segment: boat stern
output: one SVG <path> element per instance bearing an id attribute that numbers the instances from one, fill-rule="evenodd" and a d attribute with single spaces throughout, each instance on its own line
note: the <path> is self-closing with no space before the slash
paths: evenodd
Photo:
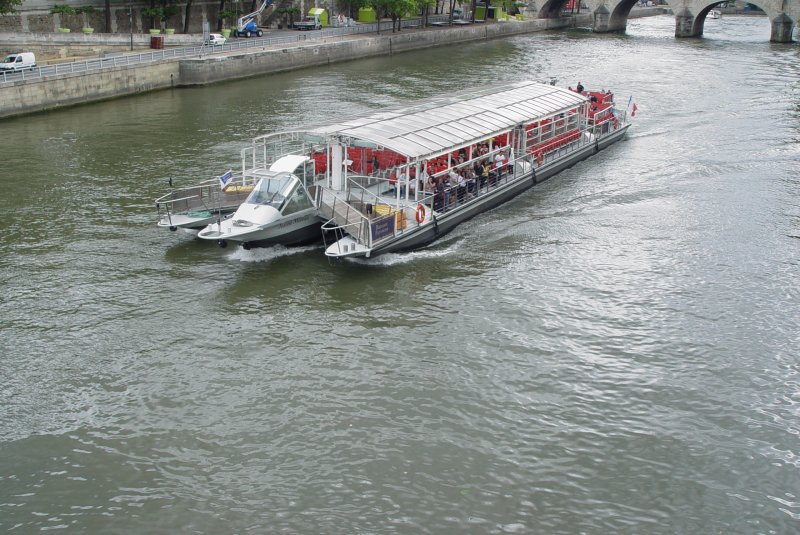
<path id="1" fill-rule="evenodd" d="M 326 248 L 325 251 L 325 255 L 331 258 L 360 257 L 370 257 L 371 249 L 355 240 L 352 236 L 346 235 Z"/>
<path id="2" fill-rule="evenodd" d="M 156 225 L 161 228 L 168 228 L 173 231 L 179 229 L 198 230 L 210 224 L 216 217 L 210 212 L 207 211 L 203 212 L 191 212 L 183 214 L 171 214 L 162 216 Z"/>

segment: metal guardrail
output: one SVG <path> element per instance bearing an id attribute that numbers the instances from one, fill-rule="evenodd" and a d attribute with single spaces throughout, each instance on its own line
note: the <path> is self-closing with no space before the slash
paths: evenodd
<path id="1" fill-rule="evenodd" d="M 278 37 L 246 38 L 232 38 L 222 45 L 207 45 L 154 50 L 137 54 L 131 54 L 64 63 L 15 72 L 3 72 L 0 78 L 0 85 L 21 81 L 34 81 L 71 75 L 93 73 L 122 66 L 141 65 L 186 58 L 202 57 L 217 53 L 260 48 L 275 45 L 292 44 L 326 38 L 377 32 L 377 23 L 327 28 L 322 30 L 304 31 Z M 401 28 L 416 28 L 421 26 L 422 18 L 402 20 Z M 429 23 L 447 21 L 448 16 L 429 16 Z M 381 32 L 392 31 L 392 22 L 380 22 Z"/>

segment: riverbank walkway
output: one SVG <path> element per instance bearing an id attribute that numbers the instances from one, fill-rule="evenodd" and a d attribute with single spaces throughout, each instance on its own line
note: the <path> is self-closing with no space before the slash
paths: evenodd
<path id="1" fill-rule="evenodd" d="M 355 25 L 305 32 L 290 30 L 271 30 L 267 36 L 260 38 L 237 38 L 217 46 L 203 46 L 200 35 L 165 36 L 179 42 L 194 40 L 198 45 L 169 47 L 141 52 L 119 52 L 119 46 L 130 45 L 131 35 L 111 34 L 104 37 L 111 44 L 91 59 L 42 65 L 31 71 L 1 75 L 0 80 L 0 117 L 7 117 L 174 87 L 194 86 L 284 71 L 313 67 L 374 56 L 389 55 L 434 47 L 568 27 L 586 27 L 591 25 L 591 15 L 587 14 L 559 19 L 540 19 L 422 27 L 420 19 L 405 20 L 401 31 L 392 33 L 392 22 L 383 21 L 379 35 L 376 24 Z M 638 17 L 665 13 L 661 8 L 644 8 Z M 445 22 L 447 17 L 430 18 L 429 22 Z M 97 36 L 74 36 L 86 40 Z M 48 34 L 51 43 L 56 41 Z"/>

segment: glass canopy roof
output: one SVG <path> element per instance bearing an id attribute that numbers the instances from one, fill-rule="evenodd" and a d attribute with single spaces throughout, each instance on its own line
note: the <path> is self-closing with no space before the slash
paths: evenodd
<path id="1" fill-rule="evenodd" d="M 490 85 L 379 112 L 311 129 L 309 133 L 316 136 L 356 139 L 389 148 L 412 159 L 435 154 L 491 137 L 518 124 L 539 120 L 574 108 L 588 100 L 583 96 L 570 90 L 536 82 L 522 81 Z"/>

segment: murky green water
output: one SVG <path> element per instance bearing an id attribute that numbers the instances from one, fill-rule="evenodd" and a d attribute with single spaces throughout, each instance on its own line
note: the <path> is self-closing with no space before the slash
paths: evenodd
<path id="1" fill-rule="evenodd" d="M 800 53 L 797 45 L 770 45 L 767 19 L 727 17 L 707 22 L 704 40 L 674 40 L 674 19 L 668 16 L 630 21 L 627 35 L 541 34 L 357 62 L 197 89 L 168 91 L 2 122 L 0 242 L 0 531 L 30 533 L 52 529 L 75 533 L 791 533 L 800 529 L 800 392 L 798 264 L 800 243 Z M 185 185 L 237 166 L 239 150 L 255 135 L 500 79 L 551 78 L 562 84 L 613 89 L 623 103 L 632 93 L 640 109 L 628 139 L 496 210 L 475 218 L 426 250 L 329 266 L 320 248 L 228 250 L 156 228 L 153 200 L 167 190 L 168 179 Z"/>

